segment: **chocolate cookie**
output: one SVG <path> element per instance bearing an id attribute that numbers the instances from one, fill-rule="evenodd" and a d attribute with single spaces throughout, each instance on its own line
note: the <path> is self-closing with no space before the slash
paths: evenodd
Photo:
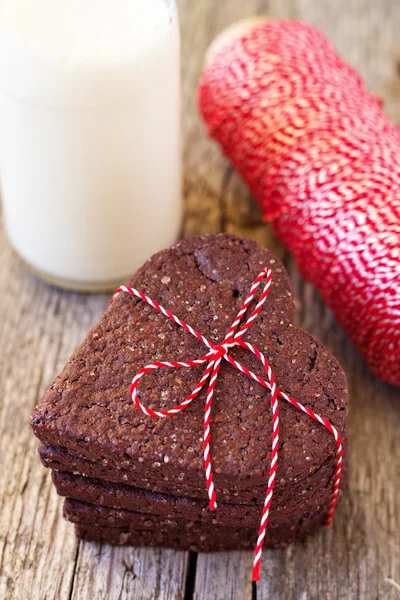
<path id="1" fill-rule="evenodd" d="M 107 515 L 107 508 L 117 509 L 119 516 L 127 512 L 125 516 L 128 520 L 131 512 L 163 517 L 177 521 L 200 521 L 206 524 L 216 524 L 226 527 L 239 526 L 257 528 L 260 521 L 260 508 L 259 504 L 248 505 L 230 504 L 219 502 L 217 511 L 210 511 L 207 501 L 200 501 L 187 498 L 178 498 L 170 495 L 160 494 L 120 484 L 111 484 L 92 479 L 61 473 L 53 472 L 53 481 L 59 494 L 68 498 L 65 505 L 68 509 L 79 506 L 74 500 L 93 505 L 99 514 Z M 298 505 L 302 504 L 302 518 L 308 518 L 318 504 L 322 505 L 326 494 L 326 489 L 318 487 L 314 490 L 302 490 L 284 503 L 280 497 L 275 498 L 276 510 L 272 511 L 269 525 L 273 526 L 282 523 L 282 512 L 288 520 L 294 520 L 298 514 Z"/>
<path id="2" fill-rule="evenodd" d="M 89 524 L 75 525 L 75 531 L 80 539 L 117 545 L 152 546 L 161 546 L 183 550 L 188 550 L 198 552 L 210 552 L 240 549 L 249 549 L 254 547 L 257 537 L 257 530 L 239 528 L 224 528 L 217 526 L 209 527 L 192 525 L 186 528 L 171 525 L 155 526 L 148 529 L 139 529 L 134 526 L 122 528 L 102 527 Z M 268 528 L 265 540 L 266 547 L 280 547 L 300 540 L 309 534 L 317 530 L 324 522 L 323 516 L 317 515 L 305 522 Z"/>
<path id="3" fill-rule="evenodd" d="M 200 493 L 205 500 L 202 440 L 204 413 L 204 394 L 200 396 L 185 410 L 171 418 L 156 420 L 143 414 L 133 405 L 129 392 L 130 382 L 139 369 L 156 360 L 188 360 L 204 355 L 207 350 L 203 344 L 145 303 L 122 292 L 86 338 L 34 410 L 31 421 L 35 434 L 45 445 L 59 450 L 75 460 L 80 459 L 103 468 L 101 478 L 171 494 L 185 486 L 185 494 Z M 346 439 L 347 394 L 345 377 L 336 359 L 315 339 L 291 325 L 294 307 L 291 287 L 285 270 L 276 257 L 250 240 L 242 240 L 226 233 L 184 240 L 151 258 L 133 277 L 130 283 L 189 323 L 215 344 L 222 340 L 241 306 L 253 281 L 262 268 L 269 265 L 274 273 L 271 292 L 261 313 L 243 338 L 264 352 L 274 371 L 279 388 L 328 419 Z M 211 453 L 215 486 L 225 502 L 240 503 L 248 490 L 265 490 L 269 469 L 272 425 L 269 392 L 223 361 L 215 391 L 211 422 Z M 318 484 L 326 493 L 312 508 L 311 513 L 321 514 L 328 507 L 335 462 L 334 438 L 323 427 L 284 401 L 280 400 L 280 442 L 275 501 L 271 510 L 279 511 L 278 494 L 294 494 L 299 483 L 304 491 L 315 489 Z M 143 378 L 139 388 L 140 402 L 157 410 L 169 408 L 186 397 L 199 383 L 203 367 L 179 370 L 158 370 Z M 256 373 L 263 374 L 256 356 L 241 349 L 234 348 L 231 355 Z M 297 519 L 302 519 L 303 506 L 297 503 Z M 287 521 L 284 509 L 280 514 L 281 523 Z"/>
<path id="4" fill-rule="evenodd" d="M 105 467 L 83 459 L 71 457 L 67 453 L 42 444 L 39 448 L 39 453 L 43 464 L 55 472 L 66 474 L 83 475 L 80 479 L 89 479 L 111 484 L 119 484 L 121 480 L 129 483 L 128 488 L 158 492 L 182 498 L 202 500 L 208 503 L 208 498 L 206 488 L 194 489 L 186 484 L 182 476 L 178 482 L 165 477 L 155 481 L 146 477 L 136 478 L 127 470 L 110 470 Z M 334 465 L 328 459 L 313 473 L 305 473 L 306 481 L 302 478 L 291 478 L 290 485 L 280 485 L 275 492 L 275 503 L 282 507 L 291 501 L 296 501 L 299 494 L 307 494 L 310 498 L 315 491 L 326 489 L 331 491 L 334 472 Z M 218 497 L 220 501 L 234 504 L 255 506 L 259 509 L 265 497 L 265 485 L 247 489 L 239 489 L 235 487 L 218 489 Z M 346 484 L 346 468 L 343 480 L 343 486 Z"/>

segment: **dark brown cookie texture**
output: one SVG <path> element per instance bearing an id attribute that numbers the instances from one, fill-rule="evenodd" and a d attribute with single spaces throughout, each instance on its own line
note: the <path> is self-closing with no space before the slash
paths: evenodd
<path id="1" fill-rule="evenodd" d="M 153 492 L 120 484 L 112 484 L 84 477 L 63 473 L 53 472 L 53 481 L 57 491 L 62 496 L 67 497 L 66 507 L 78 506 L 79 503 L 71 504 L 71 500 L 89 503 L 99 509 L 98 516 L 105 513 L 105 509 L 117 509 L 119 513 L 128 512 L 151 514 L 177 521 L 200 521 L 206 525 L 217 524 L 226 527 L 230 527 L 239 525 L 250 528 L 257 528 L 260 521 L 260 503 L 248 505 L 219 502 L 217 511 L 209 511 L 208 501 L 201 501 L 189 498 L 182 498 Z M 286 501 L 280 496 L 275 497 L 276 510 L 272 511 L 269 525 L 274 526 L 282 523 L 282 517 L 288 520 L 295 520 L 298 516 L 299 503 L 302 507 L 302 519 L 306 519 L 315 512 L 315 506 L 322 506 L 326 496 L 326 488 L 321 486 L 314 489 L 295 493 Z"/>
<path id="2" fill-rule="evenodd" d="M 66 453 L 44 445 L 40 445 L 39 452 L 43 464 L 55 472 L 79 474 L 87 478 L 106 481 L 110 483 L 121 483 L 121 473 L 116 470 L 110 471 L 106 468 L 78 458 L 72 458 Z M 306 492 L 309 497 L 317 490 L 331 490 L 334 471 L 334 465 L 330 460 L 323 464 L 313 474 L 308 474 L 307 478 L 293 478 L 289 485 L 281 486 L 275 490 L 275 501 L 283 505 L 289 501 L 294 500 L 300 495 L 304 496 Z M 194 489 L 183 482 L 161 476 L 157 479 L 150 481 L 145 477 L 138 479 L 127 471 L 123 471 L 124 479 L 134 490 L 140 483 L 140 488 L 183 498 L 193 498 L 207 502 L 208 498 L 205 488 Z M 266 484 L 246 489 L 235 487 L 226 488 L 218 487 L 218 497 L 221 502 L 249 505 L 259 507 L 265 499 Z"/>
<path id="3" fill-rule="evenodd" d="M 78 537 L 85 540 L 120 545 L 149 546 L 161 546 L 198 552 L 211 552 L 240 549 L 253 549 L 257 539 L 257 529 L 246 529 L 239 527 L 224 528 L 217 525 L 210 527 L 188 522 L 184 528 L 181 524 L 175 525 L 153 518 L 151 526 L 139 528 L 135 525 L 118 528 L 95 525 L 88 523 L 74 525 Z M 304 522 L 286 523 L 281 526 L 268 528 L 265 540 L 265 547 L 277 548 L 297 541 L 314 532 L 324 524 L 324 517 L 320 514 Z"/>
<path id="4" fill-rule="evenodd" d="M 152 362 L 170 360 L 184 361 L 204 355 L 208 349 L 194 337 L 140 300 L 122 292 L 86 338 L 35 408 L 31 420 L 33 430 L 41 442 L 40 452 L 43 463 L 56 471 L 78 478 L 70 487 L 76 491 L 78 482 L 85 476 L 102 485 L 130 488 L 198 502 L 199 515 L 207 500 L 202 453 L 205 390 L 187 409 L 173 417 L 157 420 L 143 414 L 133 405 L 129 392 L 130 382 L 139 369 Z M 154 255 L 132 278 L 130 283 L 193 326 L 215 344 L 223 340 L 250 289 L 252 282 L 264 267 L 270 266 L 273 273 L 271 291 L 262 311 L 243 338 L 263 351 L 271 363 L 279 388 L 330 421 L 346 440 L 347 392 L 345 376 L 337 361 L 321 343 L 291 324 L 294 308 L 293 294 L 288 277 L 280 261 L 270 252 L 253 242 L 224 233 L 183 240 L 171 248 Z M 261 506 L 265 495 L 271 448 L 272 421 L 269 392 L 224 361 L 217 381 L 211 417 L 211 455 L 217 498 L 224 503 L 240 506 Z M 323 427 L 281 399 L 279 462 L 271 520 L 276 525 L 302 521 L 305 512 L 312 518 L 326 514 L 332 489 L 335 461 L 334 439 Z M 140 402 L 156 410 L 169 408 L 181 401 L 196 387 L 204 367 L 178 370 L 158 370 L 142 379 L 139 388 Z M 255 356 L 235 347 L 231 355 L 261 376 L 263 371 Z M 91 492 L 83 485 L 89 499 L 110 497 L 92 485 Z M 102 536 L 110 541 L 117 539 L 112 527 Z M 91 538 L 88 528 L 79 530 L 80 537 Z M 147 531 L 142 543 L 150 543 Z M 127 509 L 129 492 L 124 501 Z"/>

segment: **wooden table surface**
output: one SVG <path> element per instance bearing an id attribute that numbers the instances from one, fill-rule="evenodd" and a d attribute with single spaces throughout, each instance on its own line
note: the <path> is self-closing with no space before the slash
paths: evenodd
<path id="1" fill-rule="evenodd" d="M 156 549 L 117 548 L 76 541 L 72 525 L 62 520 L 62 502 L 52 487 L 49 473 L 41 466 L 36 451 L 36 441 L 27 424 L 32 407 L 105 308 L 110 297 L 103 295 L 80 295 L 54 289 L 32 276 L 11 250 L 2 230 L 0 240 L 0 463 L 0 599 L 112 600 L 123 599 L 203 600 L 252 599 L 400 599 L 400 561 L 399 536 L 400 392 L 374 379 L 312 287 L 300 277 L 290 256 L 274 241 L 243 186 L 214 144 L 207 140 L 195 107 L 195 91 L 206 47 L 217 33 L 237 19 L 257 14 L 299 18 L 313 22 L 326 31 L 343 55 L 362 72 L 371 90 L 384 98 L 389 116 L 400 124 L 400 1 L 391 0 L 179 0 L 183 42 L 183 84 L 185 187 L 185 235 L 226 230 L 251 237 L 279 252 L 289 270 L 297 299 L 296 323 L 318 337 L 335 353 L 347 372 L 350 391 L 350 488 L 339 508 L 333 527 L 289 548 L 264 552 L 261 583 L 252 589 L 250 578 L 252 558 L 251 552 L 235 552 L 207 555 Z"/>

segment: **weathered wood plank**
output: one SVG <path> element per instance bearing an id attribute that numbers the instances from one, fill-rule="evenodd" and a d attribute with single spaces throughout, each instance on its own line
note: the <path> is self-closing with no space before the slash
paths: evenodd
<path id="1" fill-rule="evenodd" d="M 3 235 L 0 239 L 0 258 L 1 270 L 0 285 L 1 337 L 0 388 L 1 407 L 0 414 L 1 464 L 0 479 L 0 598 L 21 598 L 24 590 L 34 598 L 68 598 L 74 567 L 77 544 L 71 530 L 61 518 L 61 505 L 51 485 L 49 475 L 40 465 L 36 451 L 36 443 L 28 425 L 29 414 L 35 402 L 81 339 L 86 329 L 102 309 L 97 300 L 59 292 L 43 284 L 31 276 L 11 251 Z"/>
<path id="2" fill-rule="evenodd" d="M 259 0 L 249 0 L 244 3 L 238 0 L 215 2 L 207 0 L 197 3 L 181 0 L 177 2 L 180 10 L 182 35 L 183 83 L 183 121 L 185 137 L 184 147 L 185 185 L 185 215 L 184 232 L 186 236 L 201 233 L 208 233 L 236 228 L 240 228 L 243 235 L 250 236 L 265 244 L 272 239 L 268 227 L 260 223 L 260 215 L 254 204 L 250 204 L 243 186 L 236 175 L 232 179 L 232 171 L 227 168 L 228 163 L 219 151 L 216 144 L 207 138 L 197 108 L 196 91 L 207 47 L 220 30 L 241 18 L 249 17 L 261 11 L 264 3 Z"/>
<path id="3" fill-rule="evenodd" d="M 182 600 L 185 587 L 187 560 L 188 553 L 164 549 L 140 548 L 135 549 L 127 547 L 114 548 L 107 545 L 90 543 L 82 543 L 79 550 L 71 600 L 80 600 L 84 599 L 99 600 L 107 599 L 130 600 L 134 598 L 145 600 Z"/>

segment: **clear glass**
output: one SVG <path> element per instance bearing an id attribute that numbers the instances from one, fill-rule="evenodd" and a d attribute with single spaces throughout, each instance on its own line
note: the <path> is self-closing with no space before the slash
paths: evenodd
<path id="1" fill-rule="evenodd" d="M 4 0 L 10 14 L 0 16 L 0 175 L 6 227 L 10 241 L 22 258 L 44 279 L 68 288 L 87 290 L 111 289 L 126 279 L 153 253 L 173 243 L 179 235 L 181 223 L 181 193 L 180 52 L 179 29 L 175 2 L 164 0 L 58 0 Z"/>

